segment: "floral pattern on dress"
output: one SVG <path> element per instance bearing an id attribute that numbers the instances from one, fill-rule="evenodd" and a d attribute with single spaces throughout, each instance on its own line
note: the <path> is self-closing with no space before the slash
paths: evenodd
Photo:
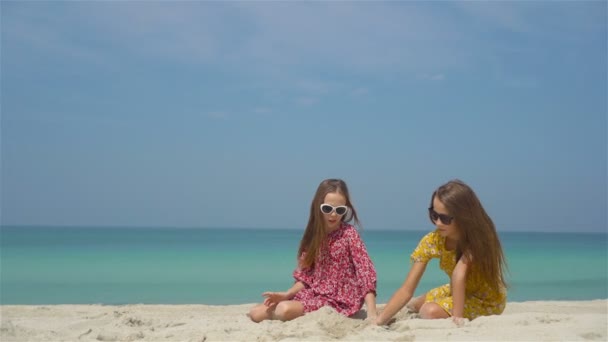
<path id="1" fill-rule="evenodd" d="M 357 230 L 351 224 L 341 223 L 340 227 L 327 235 L 325 247 L 321 249 L 313 267 L 304 269 L 299 267 L 293 272 L 294 278 L 304 284 L 305 288 L 299 291 L 293 299 L 302 303 L 306 312 L 314 311 L 326 305 L 332 307 L 338 312 L 346 316 L 351 316 L 361 309 L 366 295 L 371 292 L 375 293 L 377 280 L 375 268 L 368 254 L 365 246 Z"/>
<path id="2" fill-rule="evenodd" d="M 506 305 L 507 293 L 505 288 L 494 289 L 478 275 L 473 273 L 468 273 L 466 279 L 465 292 L 464 317 L 472 320 L 478 316 L 497 315 L 502 313 Z M 410 257 L 411 262 L 422 262 L 426 263 L 433 258 L 439 258 L 439 266 L 450 278 L 457 263 L 455 250 L 450 251 L 445 248 L 445 238 L 441 237 L 437 230 L 424 236 Z M 452 315 L 453 305 L 453 299 L 451 289 L 451 285 L 449 283 L 434 289 L 427 292 L 425 302 L 434 302 L 441 306 L 448 314 Z"/>

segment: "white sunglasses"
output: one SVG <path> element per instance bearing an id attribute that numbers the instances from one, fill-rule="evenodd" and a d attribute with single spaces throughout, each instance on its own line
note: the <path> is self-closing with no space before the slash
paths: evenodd
<path id="1" fill-rule="evenodd" d="M 348 210 L 348 207 L 344 205 L 335 207 L 331 205 L 327 204 L 323 203 L 325 204 L 321 204 L 320 208 L 323 213 L 326 214 L 330 214 L 335 211 L 337 215 L 342 216 L 346 214 Z"/>

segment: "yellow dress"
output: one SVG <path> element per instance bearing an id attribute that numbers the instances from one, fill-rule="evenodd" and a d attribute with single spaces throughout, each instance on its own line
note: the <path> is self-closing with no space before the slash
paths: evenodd
<path id="1" fill-rule="evenodd" d="M 497 315 L 503 313 L 506 303 L 506 289 L 503 287 L 496 289 L 491 288 L 486 282 L 477 275 L 469 273 L 466 278 L 464 313 L 464 317 L 472 320 L 478 316 Z M 422 262 L 426 263 L 432 258 L 439 258 L 440 268 L 446 272 L 450 278 L 456 265 L 456 255 L 455 251 L 446 250 L 445 245 L 445 238 L 441 237 L 438 232 L 434 231 L 423 237 L 414 251 L 411 255 L 411 262 Z M 450 315 L 452 315 L 453 301 L 450 283 L 433 289 L 427 292 L 425 302 L 433 302 L 438 304 Z"/>

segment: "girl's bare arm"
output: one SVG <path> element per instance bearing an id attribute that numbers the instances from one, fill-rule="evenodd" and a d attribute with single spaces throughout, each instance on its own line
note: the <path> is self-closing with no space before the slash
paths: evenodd
<path id="1" fill-rule="evenodd" d="M 453 304 L 452 317 L 456 319 L 462 318 L 464 314 L 465 292 L 466 282 L 466 278 L 468 266 L 468 262 L 464 256 L 459 259 L 452 273 L 451 280 L 451 287 L 453 299 Z"/>
<path id="2" fill-rule="evenodd" d="M 422 262 L 415 262 L 409 272 L 403 284 L 393 295 L 383 310 L 378 316 L 376 320 L 376 325 L 384 325 L 400 310 L 407 304 L 412 297 L 417 286 L 426 268 L 426 263 Z"/>

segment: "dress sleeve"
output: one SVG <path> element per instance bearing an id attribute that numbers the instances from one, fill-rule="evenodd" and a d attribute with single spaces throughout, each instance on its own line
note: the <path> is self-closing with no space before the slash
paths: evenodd
<path id="1" fill-rule="evenodd" d="M 369 256 L 365 246 L 358 233 L 353 226 L 351 237 L 349 240 L 350 244 L 350 251 L 357 276 L 364 292 L 366 294 L 370 292 L 376 293 L 377 275 L 374 265 Z"/>
<path id="2" fill-rule="evenodd" d="M 311 286 L 313 279 L 313 269 L 311 268 L 302 268 L 301 265 L 301 261 L 305 256 L 305 251 L 300 257 L 298 261 L 298 265 L 296 269 L 294 270 L 293 275 L 294 279 L 303 283 L 307 286 Z"/>
<path id="3" fill-rule="evenodd" d="M 441 249 L 440 236 L 435 232 L 431 232 L 422 238 L 418 245 L 413 252 L 410 257 L 411 263 L 418 262 L 422 262 L 426 263 L 433 258 L 440 257 L 440 247 Z"/>

